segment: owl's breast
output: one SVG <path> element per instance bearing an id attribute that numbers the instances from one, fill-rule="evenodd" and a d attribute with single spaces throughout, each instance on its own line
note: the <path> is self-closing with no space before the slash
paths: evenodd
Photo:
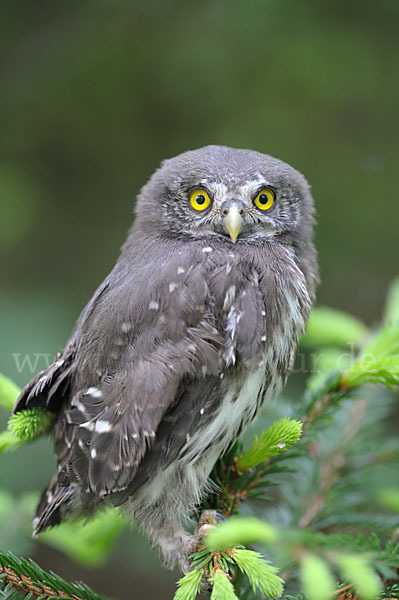
<path id="1" fill-rule="evenodd" d="M 279 392 L 283 384 L 283 377 L 275 373 L 269 377 L 270 371 L 264 362 L 256 371 L 245 370 L 237 376 L 236 371 L 237 367 L 231 368 L 224 378 L 222 389 L 214 397 L 219 399 L 216 403 L 211 396 L 206 405 L 204 419 L 182 449 L 180 457 L 185 464 L 196 460 L 200 457 L 209 452 L 218 456 L 225 452 L 228 448 L 237 438 L 245 427 L 253 420 L 262 404 L 272 399 L 275 394 Z"/>
<path id="2" fill-rule="evenodd" d="M 305 288 L 303 275 L 294 265 L 291 272 L 296 276 L 286 280 L 286 285 L 280 287 L 273 285 L 274 294 L 265 292 L 265 281 L 261 282 L 256 273 L 252 274 L 246 286 L 237 292 L 237 286 L 227 289 L 224 305 L 227 310 L 227 317 L 225 322 L 226 344 L 222 351 L 226 367 L 205 404 L 204 418 L 199 421 L 196 431 L 189 436 L 180 456 L 186 462 L 193 461 L 205 453 L 211 452 L 218 456 L 227 449 L 254 418 L 262 405 L 268 402 L 281 391 L 285 383 L 288 372 L 292 364 L 300 335 L 304 328 L 310 305 L 310 300 Z"/>

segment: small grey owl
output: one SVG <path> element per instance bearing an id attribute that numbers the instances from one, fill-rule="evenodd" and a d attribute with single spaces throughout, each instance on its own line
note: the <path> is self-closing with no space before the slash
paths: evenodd
<path id="1" fill-rule="evenodd" d="M 216 460 L 233 442 L 262 406 L 282 389 L 311 308 L 317 277 L 316 253 L 312 241 L 314 206 L 307 182 L 300 173 L 278 159 L 253 151 L 211 145 L 165 161 L 143 188 L 137 200 L 135 221 L 116 265 L 84 309 L 65 348 L 50 367 L 37 375 L 23 390 L 14 411 L 43 406 L 56 414 L 53 436 L 58 469 L 40 501 L 34 521 L 35 534 L 72 516 L 88 514 L 106 503 L 122 507 L 144 529 L 152 545 L 160 550 L 165 564 L 187 567 L 187 556 L 194 550 L 194 537 L 182 526 L 205 492 L 209 475 Z"/>

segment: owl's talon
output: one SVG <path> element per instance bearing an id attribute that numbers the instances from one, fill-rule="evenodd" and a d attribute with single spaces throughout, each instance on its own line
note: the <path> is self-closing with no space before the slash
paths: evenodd
<path id="1" fill-rule="evenodd" d="M 196 552 L 204 549 L 205 543 L 205 539 L 210 530 L 212 530 L 217 524 L 226 519 L 223 515 L 215 510 L 204 510 L 201 515 L 194 535 L 195 539 Z"/>
<path id="2" fill-rule="evenodd" d="M 200 525 L 205 524 L 210 524 L 214 526 L 218 523 L 226 520 L 226 517 L 221 513 L 213 509 L 207 509 L 209 510 L 204 510 L 201 514 L 198 524 Z"/>
<path id="3" fill-rule="evenodd" d="M 201 579 L 200 584 L 200 591 L 203 592 L 211 592 L 212 588 L 212 584 L 211 583 L 207 577 L 203 576 Z"/>
<path id="4" fill-rule="evenodd" d="M 205 549 L 205 539 L 208 533 L 220 522 L 222 522 L 226 519 L 224 515 L 214 510 L 204 510 L 201 514 L 194 536 L 195 553 Z M 209 570 L 210 566 L 209 565 L 202 570 L 203 575 L 200 582 L 200 588 L 201 592 L 210 592 L 212 589 L 212 585 L 209 580 L 210 574 Z"/>

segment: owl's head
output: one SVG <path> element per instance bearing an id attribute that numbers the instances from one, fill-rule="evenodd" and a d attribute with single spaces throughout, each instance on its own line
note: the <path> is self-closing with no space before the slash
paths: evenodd
<path id="1" fill-rule="evenodd" d="M 174 158 L 164 161 L 141 191 L 136 207 L 136 221 L 163 236 L 186 238 L 218 238 L 229 244 L 256 243 L 271 240 L 296 245 L 310 240 L 312 235 L 313 217 L 313 202 L 307 182 L 301 174 L 286 163 L 255 151 L 219 146 L 207 146 L 196 150 L 186 152 Z"/>

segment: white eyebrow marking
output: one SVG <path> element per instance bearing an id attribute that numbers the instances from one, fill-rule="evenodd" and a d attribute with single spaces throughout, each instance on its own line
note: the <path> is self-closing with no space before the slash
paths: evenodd
<path id="1" fill-rule="evenodd" d="M 240 187 L 240 191 L 242 195 L 251 195 L 262 185 L 266 186 L 265 187 L 273 185 L 266 178 L 259 173 L 257 173 L 257 177 L 252 180 L 245 182 L 245 184 Z"/>

